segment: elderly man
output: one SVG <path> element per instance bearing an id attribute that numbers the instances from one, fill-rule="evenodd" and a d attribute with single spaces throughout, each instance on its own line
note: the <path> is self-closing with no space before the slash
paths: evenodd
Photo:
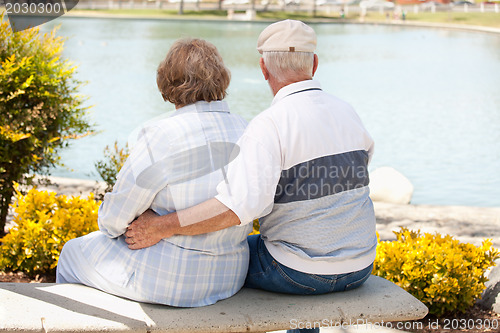
<path id="1" fill-rule="evenodd" d="M 226 181 L 219 184 L 215 198 L 188 209 L 160 217 L 148 211 L 131 224 L 126 235 L 130 249 L 144 248 L 175 234 L 197 234 L 210 232 L 236 225 L 246 225 L 259 217 L 261 235 L 249 236 L 250 263 L 245 286 L 278 292 L 296 294 L 321 294 L 352 289 L 361 285 L 370 275 L 375 256 L 377 243 L 373 206 L 369 196 L 367 165 L 373 152 L 374 143 L 358 116 L 349 104 L 323 91 L 318 82 L 311 80 L 318 67 L 318 57 L 314 53 L 316 46 L 316 36 L 313 29 L 300 21 L 286 20 L 269 25 L 259 36 L 257 49 L 262 55 L 259 66 L 275 97 L 271 106 L 253 119 L 238 142 L 240 154 L 229 164 Z"/>

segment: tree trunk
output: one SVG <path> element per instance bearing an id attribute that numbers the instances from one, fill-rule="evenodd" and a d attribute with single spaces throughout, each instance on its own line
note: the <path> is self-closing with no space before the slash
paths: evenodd
<path id="1" fill-rule="evenodd" d="M 179 10 L 178 14 L 181 15 L 185 14 L 184 13 L 184 0 L 180 0 Z"/>
<path id="2" fill-rule="evenodd" d="M 10 204 L 11 203 L 14 192 L 12 185 L 8 185 L 6 186 L 4 185 L 0 192 L 0 237 L 6 236 L 5 235 L 5 227 L 9 210 Z"/>

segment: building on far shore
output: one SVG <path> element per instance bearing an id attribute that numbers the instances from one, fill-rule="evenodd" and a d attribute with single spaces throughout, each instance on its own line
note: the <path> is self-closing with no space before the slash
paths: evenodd
<path id="1" fill-rule="evenodd" d="M 394 0 L 395 4 L 402 5 L 410 5 L 427 3 L 431 2 L 439 4 L 448 4 L 454 1 L 446 0 L 423 0 L 425 1 L 419 0 Z"/>

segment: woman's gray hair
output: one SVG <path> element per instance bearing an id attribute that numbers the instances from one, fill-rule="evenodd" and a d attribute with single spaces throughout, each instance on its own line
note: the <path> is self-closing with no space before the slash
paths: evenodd
<path id="1" fill-rule="evenodd" d="M 268 51 L 263 53 L 263 58 L 267 69 L 274 78 L 281 83 L 286 83 L 292 81 L 298 81 L 306 79 L 311 79 L 313 75 L 314 53 L 312 52 L 292 52 Z"/>
<path id="2" fill-rule="evenodd" d="M 209 102 L 217 100 L 221 100 L 227 95 L 226 91 L 230 82 L 230 72 L 224 64 L 222 58 L 214 45 L 204 40 L 187 38 L 178 40 L 172 45 L 165 58 L 160 64 L 157 70 L 157 85 L 165 101 L 169 101 L 177 106 L 185 106 L 200 101 L 205 101 Z"/>

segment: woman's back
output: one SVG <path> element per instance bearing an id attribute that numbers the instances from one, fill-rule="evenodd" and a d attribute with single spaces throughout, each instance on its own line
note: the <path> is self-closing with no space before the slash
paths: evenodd
<path id="1" fill-rule="evenodd" d="M 122 225 L 121 216 L 139 215 L 142 207 L 148 206 L 160 215 L 186 208 L 213 197 L 217 186 L 223 179 L 223 170 L 203 166 L 207 163 L 213 163 L 216 154 L 201 156 L 199 147 L 224 142 L 231 148 L 243 132 L 246 122 L 240 117 L 229 113 L 224 102 L 199 102 L 179 110 L 172 116 L 145 128 L 136 146 L 120 172 L 117 183 L 112 193 L 107 194 L 99 212 L 99 226 L 114 230 L 113 223 Z M 104 237 L 96 237 L 82 244 L 83 253 L 101 275 L 111 277 L 125 287 L 133 290 L 147 301 L 175 306 L 189 307 L 207 305 L 231 296 L 239 290 L 244 282 L 248 265 L 248 250 L 246 237 L 251 230 L 250 226 L 231 228 L 208 234 L 193 236 L 174 236 L 151 247 L 140 250 L 131 250 L 124 246 L 123 236 L 110 245 Z M 121 195 L 137 187 L 135 195 Z M 200 169 L 213 171 L 204 174 Z M 139 185 L 137 179 L 143 179 Z M 193 178 L 185 175 L 198 176 Z"/>

